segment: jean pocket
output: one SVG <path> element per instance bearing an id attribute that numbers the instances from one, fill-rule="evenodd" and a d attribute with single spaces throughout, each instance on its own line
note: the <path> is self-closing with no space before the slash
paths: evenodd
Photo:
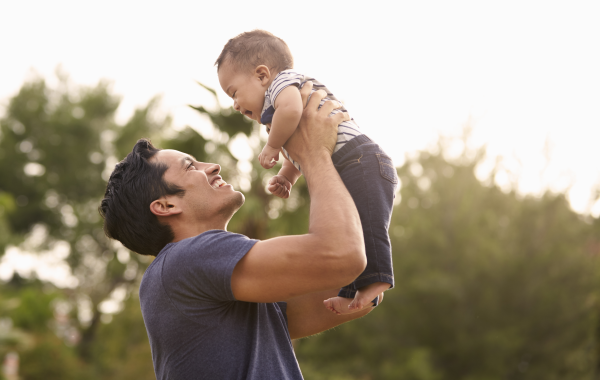
<path id="1" fill-rule="evenodd" d="M 396 169 L 393 164 L 391 158 L 384 154 L 378 153 L 376 155 L 378 159 L 379 163 L 380 173 L 382 177 L 394 184 L 398 184 L 398 179 Z"/>

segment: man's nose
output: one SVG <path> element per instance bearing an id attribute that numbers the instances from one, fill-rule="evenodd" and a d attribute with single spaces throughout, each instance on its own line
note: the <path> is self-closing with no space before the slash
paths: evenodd
<path id="1" fill-rule="evenodd" d="M 219 173 L 220 173 L 221 169 L 220 165 L 216 164 L 207 164 L 205 171 L 206 174 L 211 174 L 215 175 Z"/>

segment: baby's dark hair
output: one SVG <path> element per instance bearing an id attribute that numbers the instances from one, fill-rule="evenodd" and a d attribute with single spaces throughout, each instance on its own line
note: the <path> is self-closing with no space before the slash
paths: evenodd
<path id="1" fill-rule="evenodd" d="M 293 68 L 293 57 L 290 50 L 287 45 L 283 40 L 264 30 L 255 30 L 242 33 L 227 42 L 215 63 L 217 70 L 226 62 L 231 62 L 235 70 L 246 70 L 253 69 L 260 65 L 266 65 L 271 71 L 278 72 Z"/>

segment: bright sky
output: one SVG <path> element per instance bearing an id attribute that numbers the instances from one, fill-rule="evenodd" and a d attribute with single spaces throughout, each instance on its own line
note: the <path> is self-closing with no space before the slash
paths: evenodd
<path id="1" fill-rule="evenodd" d="M 0 1 L 0 36 L 2 56 L 0 63 L 0 105 L 17 90 L 33 69 L 49 79 L 59 63 L 75 83 L 94 84 L 101 78 L 113 80 L 115 92 L 124 96 L 118 118 L 125 120 L 136 106 L 144 105 L 153 95 L 163 94 L 163 111 L 173 113 L 176 126 L 191 125 L 202 130 L 203 120 L 186 104 L 210 104 L 210 98 L 194 81 L 218 88 L 214 61 L 229 38 L 255 28 L 267 29 L 287 42 L 294 55 L 296 69 L 319 78 L 342 99 L 357 123 L 391 155 L 397 164 L 403 163 L 406 154 L 432 145 L 439 133 L 457 135 L 469 118 L 474 128 L 473 143 L 487 144 L 489 156 L 504 155 L 506 167 L 517 175 L 522 193 L 539 193 L 542 189 L 567 190 L 574 210 L 600 215 L 600 201 L 592 208 L 590 196 L 593 186 L 600 183 L 600 53 L 600 1 L 440 1 L 334 2 L 310 0 L 296 3 L 276 1 L 188 1 L 155 2 L 151 1 Z M 549 147 L 550 163 L 545 163 L 544 146 Z M 232 102 L 221 92 L 221 103 L 228 106 Z M 502 186 L 510 176 L 500 176 L 496 179 Z"/>

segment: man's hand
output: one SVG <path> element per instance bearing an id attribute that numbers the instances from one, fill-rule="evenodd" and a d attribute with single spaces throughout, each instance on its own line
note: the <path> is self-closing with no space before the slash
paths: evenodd
<path id="1" fill-rule="evenodd" d="M 306 165 L 306 157 L 312 156 L 312 157 L 326 154 L 330 157 L 332 155 L 337 139 L 337 126 L 343 121 L 350 120 L 349 114 L 340 112 L 330 116 L 330 113 L 335 109 L 340 107 L 339 102 L 327 101 L 319 108 L 320 101 L 327 96 L 326 91 L 320 90 L 311 94 L 312 83 L 307 82 L 300 91 L 304 103 L 310 94 L 310 98 L 304 110 L 302 118 L 298 127 L 292 136 L 284 146 L 291 156 L 298 160 L 301 165 Z"/>
<path id="2" fill-rule="evenodd" d="M 269 180 L 267 189 L 274 195 L 284 199 L 288 198 L 290 194 L 292 186 L 291 182 L 283 175 L 275 175 Z"/>
<path id="3" fill-rule="evenodd" d="M 279 149 L 271 147 L 269 144 L 266 144 L 260 153 L 258 158 L 262 167 L 266 169 L 271 169 L 276 163 L 279 159 Z"/>

